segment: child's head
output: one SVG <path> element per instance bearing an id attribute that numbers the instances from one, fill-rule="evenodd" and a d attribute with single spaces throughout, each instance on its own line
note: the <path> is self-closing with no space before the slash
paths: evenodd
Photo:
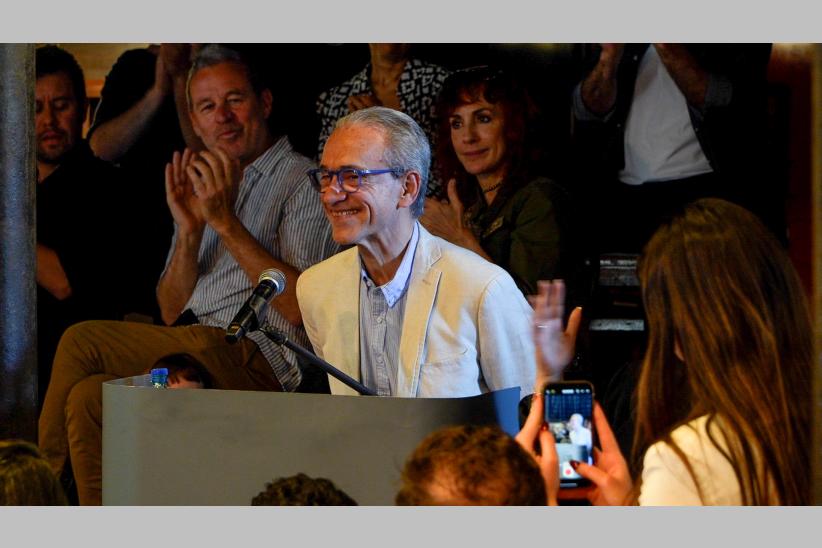
<path id="1" fill-rule="evenodd" d="M 168 369 L 168 373 L 167 384 L 168 388 L 211 388 L 213 383 L 210 375 L 204 366 L 189 354 L 183 353 L 179 353 L 166 356 L 158 360 L 150 369 L 163 367 Z"/>

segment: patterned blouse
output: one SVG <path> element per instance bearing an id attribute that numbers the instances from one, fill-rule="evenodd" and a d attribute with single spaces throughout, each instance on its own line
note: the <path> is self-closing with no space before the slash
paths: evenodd
<path id="1" fill-rule="evenodd" d="M 440 66 L 411 58 L 406 64 L 399 81 L 398 92 L 402 111 L 415 119 L 428 137 L 432 150 L 432 166 L 436 165 L 433 152 L 436 148 L 436 124 L 435 103 L 440 90 L 450 71 Z M 347 102 L 351 95 L 373 94 L 370 81 L 370 62 L 357 74 L 347 81 L 321 94 L 317 101 L 317 109 L 321 122 L 321 129 L 318 146 L 318 160 L 321 156 L 323 148 L 337 121 L 349 113 Z M 440 181 L 432 173 L 428 183 L 427 196 L 435 195 L 440 186 Z"/>

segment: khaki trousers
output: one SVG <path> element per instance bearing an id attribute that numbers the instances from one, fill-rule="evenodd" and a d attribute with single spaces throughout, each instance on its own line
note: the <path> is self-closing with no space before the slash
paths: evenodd
<path id="1" fill-rule="evenodd" d="M 89 321 L 74 325 L 65 332 L 59 343 L 39 423 L 39 447 L 55 474 L 60 474 L 70 453 L 80 505 L 100 505 L 102 500 L 102 382 L 109 380 L 143 374 L 162 357 L 178 353 L 188 353 L 198 360 L 212 376 L 215 389 L 282 391 L 270 366 L 254 342 L 246 338 L 231 346 L 224 340 L 225 330 L 200 325 L 172 327 L 117 321 Z"/>

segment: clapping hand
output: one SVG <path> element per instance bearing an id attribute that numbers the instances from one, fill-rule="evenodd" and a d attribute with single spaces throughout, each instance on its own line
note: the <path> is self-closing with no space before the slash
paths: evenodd
<path id="1" fill-rule="evenodd" d="M 205 222 L 201 208 L 192 183 L 186 173 L 191 162 L 196 153 L 187 148 L 182 153 L 175 151 L 172 157 L 172 162 L 166 165 L 165 178 L 166 199 L 173 218 L 181 232 L 189 234 L 200 232 L 204 227 Z"/>
<path id="2" fill-rule="evenodd" d="M 190 161 L 185 170 L 186 174 L 191 181 L 201 210 L 203 219 L 217 231 L 235 216 L 234 207 L 238 192 L 241 175 L 240 165 L 238 160 L 231 159 L 225 151 L 216 148 L 212 151 L 203 151 Z"/>
<path id="3" fill-rule="evenodd" d="M 460 245 L 465 229 L 462 221 L 464 208 L 457 194 L 455 179 L 450 179 L 447 184 L 448 199 L 425 198 L 424 211 L 419 220 L 429 232 L 450 242 Z"/>

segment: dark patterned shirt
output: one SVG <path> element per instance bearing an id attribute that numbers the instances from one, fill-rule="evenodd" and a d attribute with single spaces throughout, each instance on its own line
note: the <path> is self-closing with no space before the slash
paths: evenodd
<path id="1" fill-rule="evenodd" d="M 433 154 L 436 147 L 435 103 L 440 90 L 450 72 L 443 67 L 411 58 L 406 64 L 399 81 L 398 94 L 402 111 L 412 117 L 422 128 L 429 140 L 432 151 L 432 166 L 436 165 Z M 321 94 L 317 102 L 317 112 L 320 116 L 321 126 L 318 148 L 318 158 L 321 158 L 323 148 L 337 121 L 349 113 L 347 101 L 351 95 L 373 94 L 370 79 L 371 66 L 369 62 L 364 69 L 347 81 Z M 440 187 L 440 182 L 432 172 L 428 186 L 427 195 L 434 195 Z"/>

